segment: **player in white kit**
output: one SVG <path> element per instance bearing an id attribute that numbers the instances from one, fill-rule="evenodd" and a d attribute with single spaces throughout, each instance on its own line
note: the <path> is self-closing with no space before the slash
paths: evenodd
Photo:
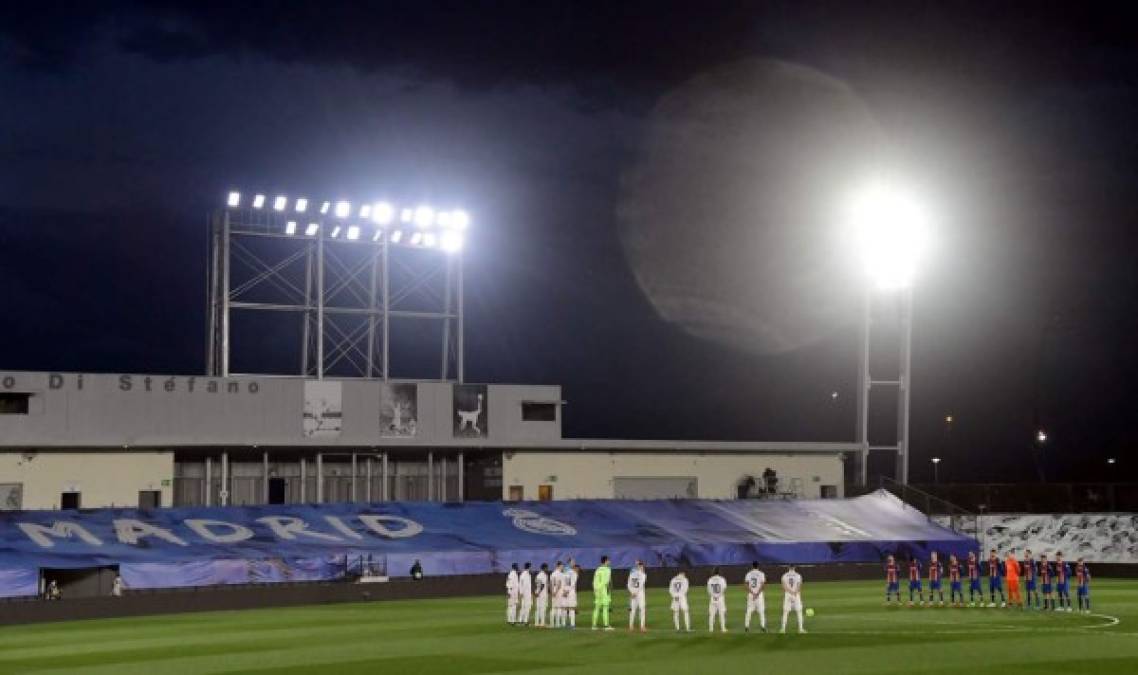
<path id="1" fill-rule="evenodd" d="M 570 568 L 566 573 L 565 578 L 563 595 L 564 597 L 564 610 L 568 623 L 569 629 L 575 629 L 576 622 L 577 602 L 577 584 L 580 573 L 580 567 L 574 564 Z"/>
<path id="2" fill-rule="evenodd" d="M 799 633 L 806 633 L 803 623 L 803 607 L 801 594 L 802 586 L 802 578 L 792 565 L 782 577 L 782 584 L 784 595 L 784 599 L 781 628 L 781 633 L 785 633 L 787 620 L 789 613 L 792 609 L 797 613 L 798 627 Z"/>
<path id="3" fill-rule="evenodd" d="M 539 571 L 534 580 L 535 611 L 534 622 L 534 627 L 548 627 L 547 621 L 549 598 L 549 579 L 548 566 L 546 563 L 542 563 Z"/>
<path id="4" fill-rule="evenodd" d="M 646 633 L 646 591 L 647 575 L 643 561 L 638 560 L 629 574 L 627 586 L 630 595 L 629 630 L 633 630 L 636 616 L 639 611 L 640 631 Z"/>
<path id="5" fill-rule="evenodd" d="M 766 581 L 764 573 L 758 569 L 760 563 L 754 562 L 752 568 L 744 577 L 744 586 L 747 593 L 747 603 L 744 626 L 744 631 L 749 631 L 752 613 L 757 612 L 760 620 L 760 628 L 763 632 L 767 632 L 765 616 L 765 599 L 763 593 Z"/>
<path id="6" fill-rule="evenodd" d="M 557 561 L 554 569 L 549 578 L 552 613 L 551 616 L 551 625 L 555 628 L 560 627 L 564 624 L 563 617 L 563 603 L 562 590 L 565 580 L 563 567 L 561 561 Z"/>
<path id="7" fill-rule="evenodd" d="M 524 626 L 528 624 L 533 603 L 533 593 L 532 584 L 531 563 L 526 562 L 522 571 L 519 576 L 519 607 L 517 623 Z"/>
<path id="8" fill-rule="evenodd" d="M 725 597 L 727 586 L 727 582 L 720 574 L 719 567 L 714 567 L 713 574 L 707 583 L 707 587 L 709 598 L 709 632 L 714 632 L 715 619 L 717 615 L 720 622 L 721 632 L 727 632 L 725 621 L 726 610 Z"/>
<path id="9" fill-rule="evenodd" d="M 507 622 L 512 625 L 516 623 L 518 604 L 519 577 L 517 563 L 512 564 L 506 580 L 507 604 Z"/>
<path id="10" fill-rule="evenodd" d="M 678 574 L 673 577 L 669 585 L 669 590 L 672 600 L 671 607 L 673 614 L 675 629 L 677 632 L 681 630 L 680 623 L 680 614 L 683 614 L 685 630 L 691 632 L 690 614 L 687 595 L 689 588 L 689 581 L 682 569 Z"/>

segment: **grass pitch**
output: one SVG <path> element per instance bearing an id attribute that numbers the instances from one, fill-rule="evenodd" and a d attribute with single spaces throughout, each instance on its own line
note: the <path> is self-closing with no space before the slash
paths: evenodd
<path id="1" fill-rule="evenodd" d="M 883 584 L 863 582 L 805 583 L 804 599 L 818 614 L 807 622 L 808 635 L 743 633 L 744 592 L 737 586 L 728 597 L 728 634 L 708 636 L 705 590 L 693 586 L 690 594 L 694 634 L 674 634 L 666 590 L 649 589 L 649 633 L 628 634 L 624 594 L 617 591 L 613 617 L 617 632 L 590 632 L 590 614 L 580 613 L 576 632 L 505 626 L 504 597 L 381 602 L 32 625 L 0 629 L 0 674 L 33 673 L 174 675 L 180 673 L 414 673 L 433 674 L 531 673 L 673 673 L 722 675 L 758 672 L 821 675 L 840 673 L 1084 674 L 1138 674 L 1138 583 L 1097 579 L 1093 588 L 1094 616 L 994 609 L 883 608 Z M 768 626 L 776 630 L 781 614 L 781 590 L 767 590 Z M 591 608 L 591 594 L 582 593 L 583 607 Z"/>

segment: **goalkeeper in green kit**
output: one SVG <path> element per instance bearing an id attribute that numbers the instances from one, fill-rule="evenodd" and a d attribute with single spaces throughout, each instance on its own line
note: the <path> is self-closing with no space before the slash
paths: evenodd
<path id="1" fill-rule="evenodd" d="M 593 574 L 594 607 L 592 621 L 592 630 L 598 630 L 598 617 L 603 615 L 604 630 L 609 631 L 614 629 L 610 626 L 611 584 L 611 569 L 608 556 L 602 556 L 600 565 Z"/>

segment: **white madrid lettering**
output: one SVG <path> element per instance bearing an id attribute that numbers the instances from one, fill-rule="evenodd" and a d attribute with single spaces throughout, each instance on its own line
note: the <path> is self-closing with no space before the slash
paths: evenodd
<path id="1" fill-rule="evenodd" d="M 76 523 L 64 521 L 56 521 L 49 527 L 33 523 L 18 523 L 18 527 L 35 543 L 44 548 L 52 548 L 56 543 L 49 537 L 64 538 L 75 537 L 92 546 L 102 546 L 102 541 L 90 533 L 82 526 Z"/>

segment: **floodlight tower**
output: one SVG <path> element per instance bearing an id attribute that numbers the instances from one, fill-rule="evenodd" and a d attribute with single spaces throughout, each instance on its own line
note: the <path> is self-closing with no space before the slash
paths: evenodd
<path id="1" fill-rule="evenodd" d="M 878 180 L 856 194 L 848 206 L 845 226 L 858 253 L 867 279 L 861 307 L 857 435 L 860 451 L 857 480 L 864 486 L 868 481 L 868 460 L 871 451 L 888 451 L 896 453 L 896 479 L 903 484 L 908 484 L 909 462 L 913 282 L 916 270 L 925 254 L 928 238 L 928 218 L 918 201 L 893 185 Z M 874 335 L 875 304 L 892 305 L 899 335 L 897 354 L 898 367 L 896 379 L 875 379 L 870 372 L 871 343 Z M 892 445 L 871 445 L 869 438 L 869 399 L 873 388 L 889 388 L 896 392 L 896 442 Z"/>
<path id="2" fill-rule="evenodd" d="M 424 204 L 401 205 L 386 201 L 319 200 L 233 191 L 210 219 L 210 259 L 208 290 L 207 373 L 226 377 L 233 372 L 231 337 L 256 345 L 270 337 L 284 345 L 273 317 L 298 316 L 299 349 L 295 357 L 296 368 L 282 373 L 321 378 L 326 376 L 392 379 L 392 327 L 428 322 L 435 328 L 407 327 L 416 349 L 432 349 L 424 334 L 441 352 L 437 379 L 463 381 L 464 372 L 462 247 L 470 219 L 463 209 L 440 209 Z M 411 373 L 405 365 L 397 375 L 432 380 L 423 371 Z M 267 372 L 257 366 L 235 369 L 244 372 Z M 241 326 L 234 326 L 233 316 L 242 316 Z"/>

